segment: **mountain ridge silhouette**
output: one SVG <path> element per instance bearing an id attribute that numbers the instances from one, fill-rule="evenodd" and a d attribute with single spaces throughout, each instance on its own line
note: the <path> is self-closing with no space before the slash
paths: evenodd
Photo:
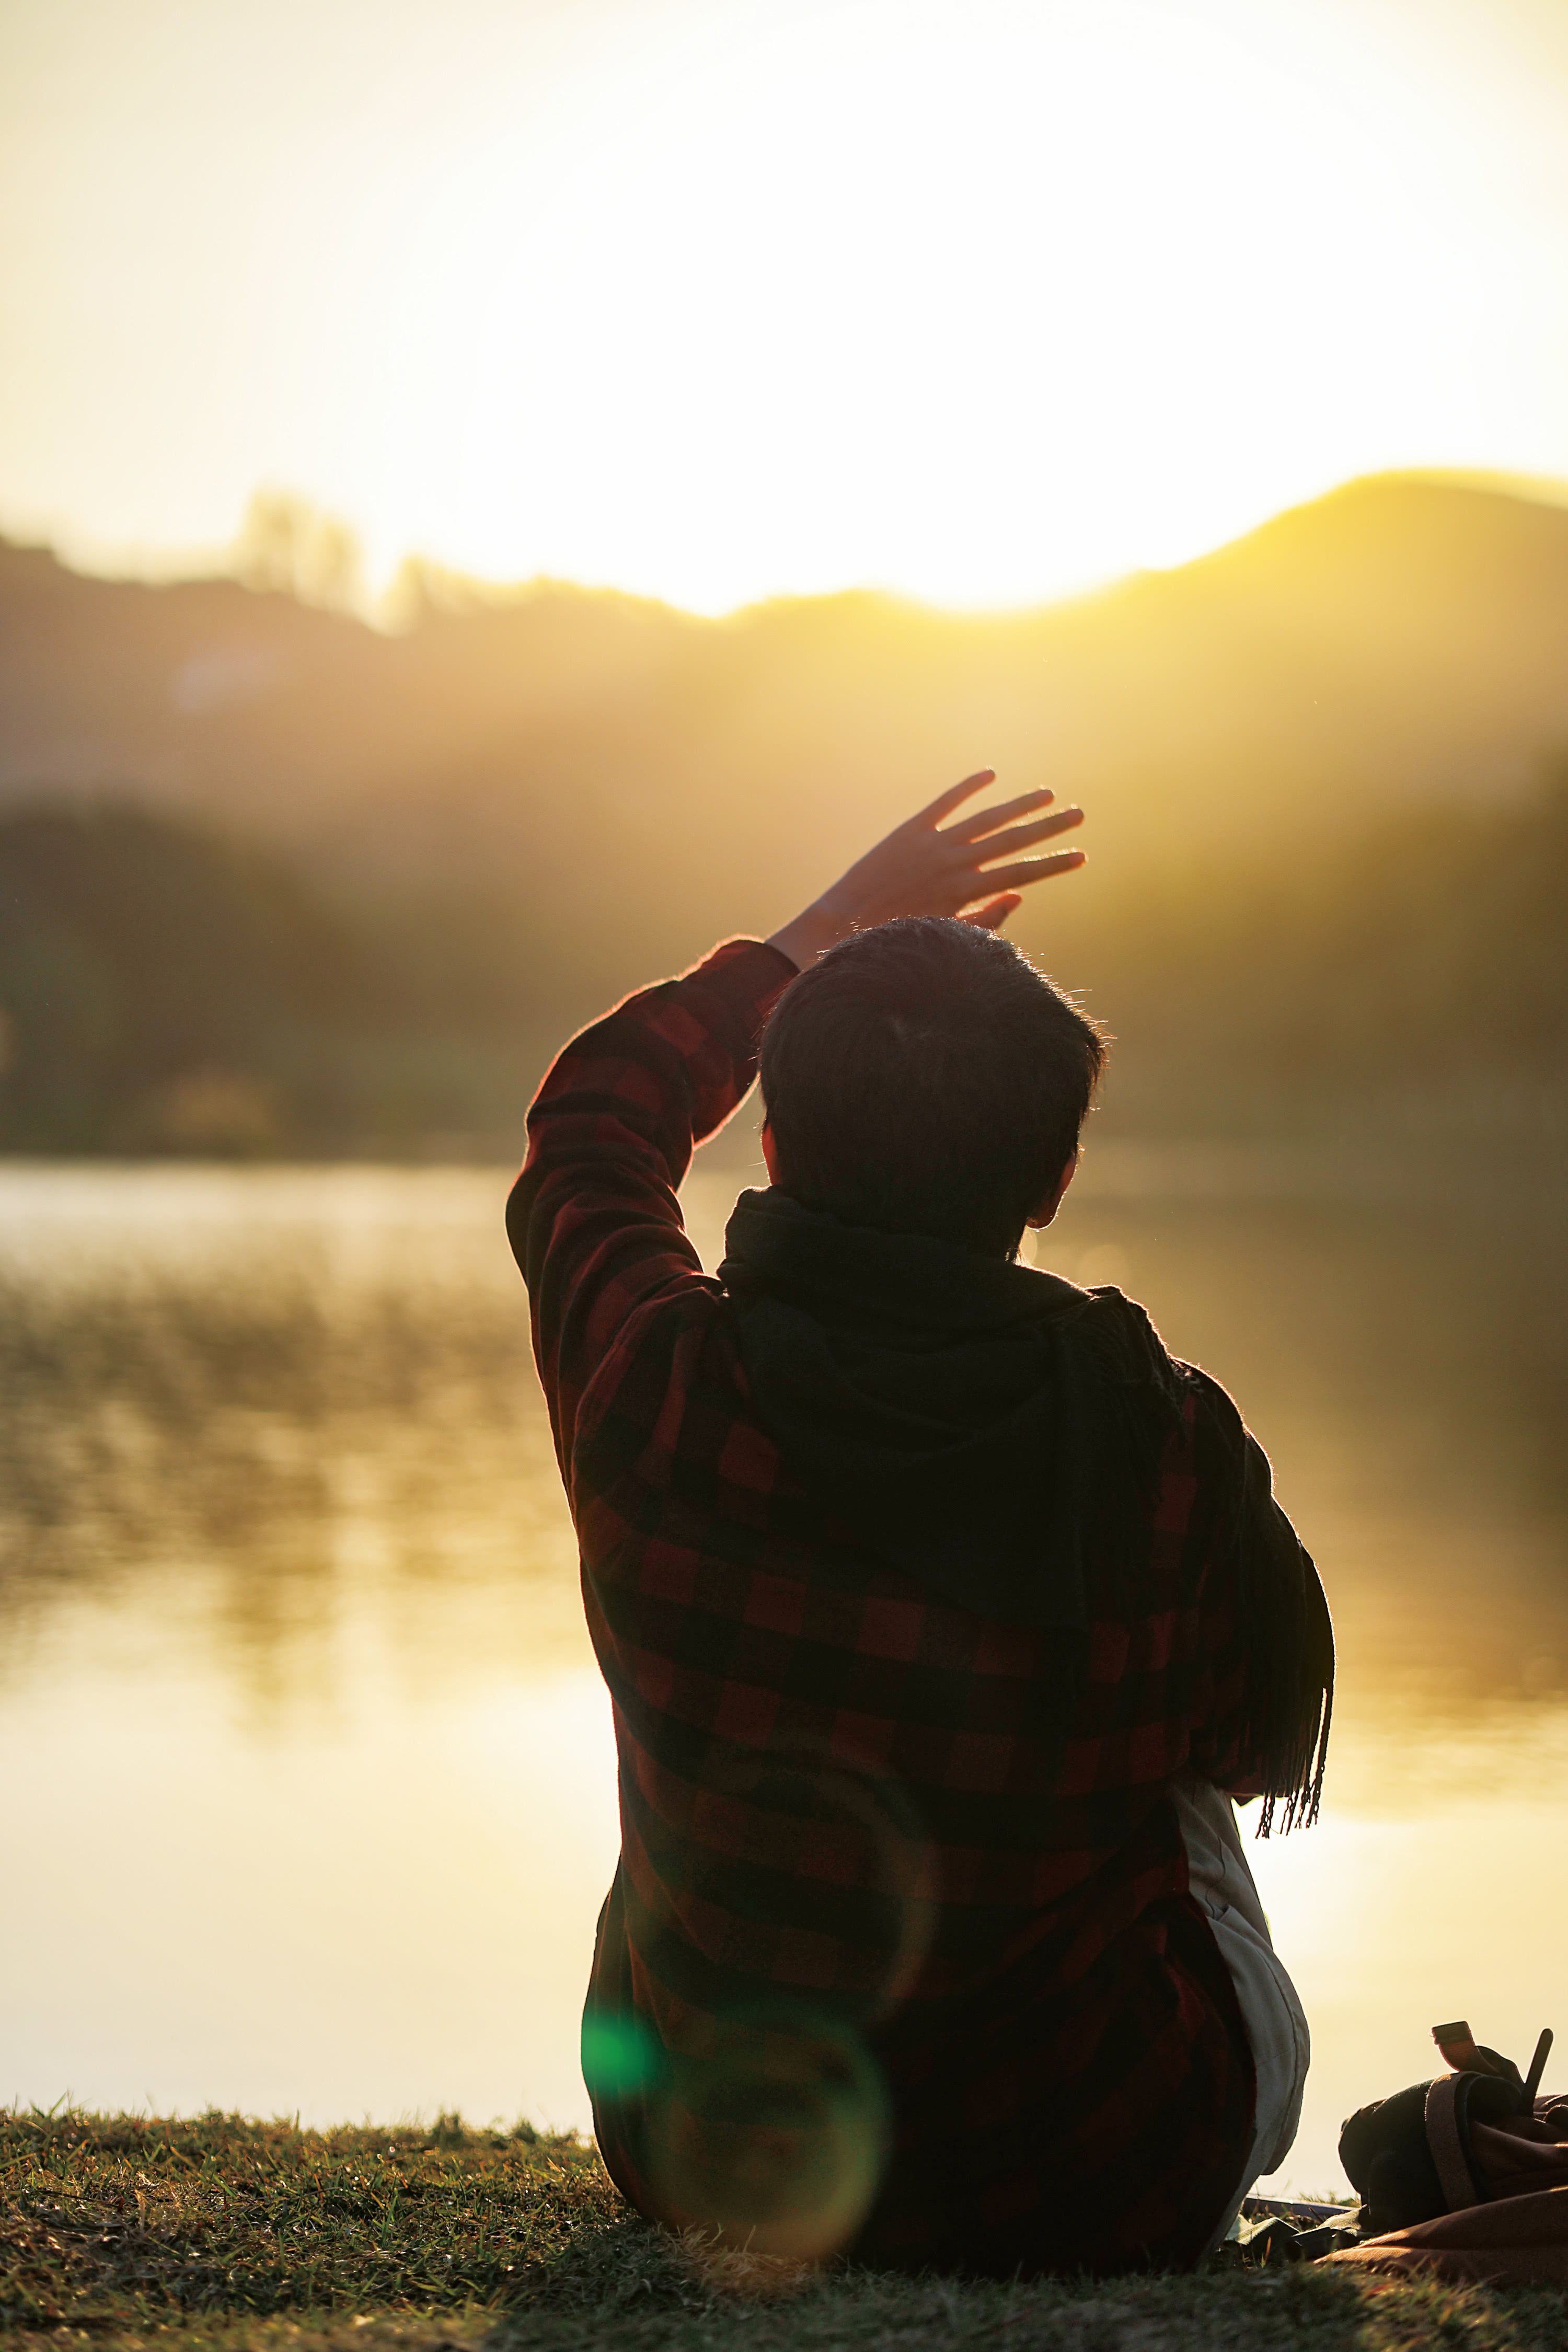
<path id="1" fill-rule="evenodd" d="M 269 842 L 340 890 L 487 911 L 520 925 L 541 1000 L 573 1007 L 689 959 L 721 930 L 771 929 L 888 823 L 969 768 L 991 763 L 1012 792 L 1045 782 L 1089 809 L 1084 876 L 1031 903 L 1018 927 L 1079 977 L 1151 893 L 1248 889 L 1251 877 L 1409 814 L 1521 803 L 1568 740 L 1568 507 L 1515 490 L 1442 478 L 1392 474 L 1353 481 L 1197 560 L 1028 612 L 954 615 L 868 591 L 774 600 L 713 621 L 617 593 L 543 583 L 424 611 L 402 635 L 221 578 L 154 586 L 86 578 L 41 551 L 0 546 L 0 806 L 84 796 L 126 800 Z"/>

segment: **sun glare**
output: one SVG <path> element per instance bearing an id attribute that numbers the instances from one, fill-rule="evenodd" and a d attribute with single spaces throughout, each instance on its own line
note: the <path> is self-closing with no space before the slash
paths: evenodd
<path id="1" fill-rule="evenodd" d="M 111 538 L 118 514 L 151 540 L 230 522 L 258 478 L 283 482 L 349 513 L 383 576 L 411 546 L 493 578 L 548 572 L 649 592 L 710 612 L 766 593 L 876 582 L 945 603 L 1020 602 L 1190 554 L 1350 474 L 1385 465 L 1489 465 L 1568 474 L 1561 415 L 1563 256 L 1517 233 L 1529 200 L 1466 129 L 1450 73 L 1413 71 L 1409 22 L 1378 4 L 1346 12 L 1321 0 L 678 0 L 636 11 L 605 0 L 553 17 L 461 0 L 475 71 L 436 65 L 429 24 L 406 1 L 363 17 L 370 70 L 356 85 L 353 40 L 317 66 L 323 97 L 261 89 L 233 184 L 249 190 L 222 293 L 219 253 L 162 257 L 141 236 L 142 308 L 159 331 L 121 394 L 142 425 L 134 491 L 103 450 L 78 476 L 97 485 L 97 511 L 69 512 L 66 427 L 18 409 L 40 458 L 30 495 L 14 463 L 0 498 Z M 157 371 L 215 373 L 218 398 L 159 428 Z M 225 58 L 209 16 L 191 74 L 193 108 Z M 1521 365 L 1531 333 L 1553 364 Z M 225 165 L 208 154 L 221 216 Z"/>
<path id="2" fill-rule="evenodd" d="M 1442 298 L 1464 256 L 1435 239 L 1426 191 L 1401 173 L 1399 126 L 1359 121 L 1321 47 L 1316 74 L 1261 53 L 1238 26 L 1155 5 L 890 18 L 882 9 L 787 26 L 658 90 L 629 134 L 584 155 L 529 231 L 479 247 L 465 268 L 468 342 L 434 359 L 457 446 L 446 521 L 487 571 L 503 567 L 524 520 L 542 568 L 672 589 L 683 601 L 713 610 L 755 590 L 758 550 L 766 547 L 776 588 L 877 575 L 942 600 L 1012 598 L 1183 555 L 1376 456 L 1394 462 L 1420 410 L 1421 313 Z"/>

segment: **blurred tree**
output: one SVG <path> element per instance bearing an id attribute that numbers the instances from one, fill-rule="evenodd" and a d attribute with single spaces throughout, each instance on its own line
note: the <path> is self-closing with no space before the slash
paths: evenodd
<path id="1" fill-rule="evenodd" d="M 63 807 L 58 803 L 0 818 L 0 1150 L 511 1153 L 534 1079 L 568 1029 L 613 992 L 583 974 L 576 1011 L 562 1011 L 560 957 L 540 919 L 547 889 L 441 886 L 326 900 L 271 855 L 127 806 Z M 1091 1003 L 1118 1034 L 1109 1099 L 1122 1128 L 1154 1134 L 1373 1126 L 1385 1111 L 1485 1139 L 1500 1120 L 1568 1129 L 1568 759 L 1524 805 L 1387 821 L 1345 855 L 1328 827 L 1310 853 L 1172 862 L 1100 908 L 1064 976 L 1092 978 Z M 616 933 L 625 909 L 617 899 L 580 925 L 584 974 Z"/>
<path id="2" fill-rule="evenodd" d="M 1545 763 L 1537 793 L 1519 804 L 1386 818 L 1346 852 L 1327 821 L 1318 840 L 1294 855 L 1170 866 L 1127 898 L 1094 957 L 1094 1000 L 1120 1037 L 1112 1080 L 1134 1122 L 1151 1126 L 1318 1125 L 1352 1105 L 1363 1119 L 1376 1099 L 1471 1105 L 1468 1116 L 1484 1125 L 1500 1090 L 1568 1100 L 1568 757 Z"/>
<path id="3" fill-rule="evenodd" d="M 258 1087 L 282 1078 L 300 1033 L 363 1014 L 373 989 L 362 959 L 343 932 L 287 870 L 259 853 L 125 807 L 58 808 L 12 814 L 0 823 L 0 1003 L 9 1049 L 0 1084 L 0 1142 L 29 1149 L 105 1149 L 158 1140 L 160 1102 L 186 1106 L 206 1097 L 247 1103 L 235 1137 L 259 1138 Z M 211 1118 L 166 1141 L 222 1143 L 222 1120 Z"/>
<path id="4" fill-rule="evenodd" d="M 236 576 L 253 589 L 290 594 L 303 604 L 343 614 L 363 612 L 367 601 L 361 544 L 351 525 L 320 510 L 307 499 L 281 489 L 262 489 L 252 496 L 234 549 Z"/>

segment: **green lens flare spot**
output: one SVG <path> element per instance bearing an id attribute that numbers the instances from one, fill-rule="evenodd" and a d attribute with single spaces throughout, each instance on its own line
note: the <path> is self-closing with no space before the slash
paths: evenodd
<path id="1" fill-rule="evenodd" d="M 623 2096 L 653 2087 L 665 2077 L 666 2061 L 662 2045 L 650 2029 L 637 2018 L 596 2018 L 584 2019 L 581 2040 L 583 2074 L 592 2097 Z"/>

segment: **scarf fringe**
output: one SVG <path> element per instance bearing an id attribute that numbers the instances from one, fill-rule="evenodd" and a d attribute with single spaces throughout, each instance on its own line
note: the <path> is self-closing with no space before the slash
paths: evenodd
<path id="1" fill-rule="evenodd" d="M 1332 1714 L 1334 1659 L 1331 1622 L 1314 1564 L 1274 1498 L 1269 1464 L 1226 1392 L 1207 1375 L 1170 1357 L 1143 1311 L 1110 1286 L 1090 1293 L 1111 1311 L 1084 1314 L 1074 1328 L 1078 1360 L 1112 1391 L 1109 1421 L 1123 1459 L 1108 1469 L 1111 1486 L 1142 1509 L 1166 1438 L 1199 1394 L 1231 1492 L 1229 1508 L 1249 1701 L 1244 1729 L 1247 1759 L 1263 1782 L 1263 1802 L 1257 1832 L 1262 1838 L 1311 1826 L 1319 1816 Z"/>

